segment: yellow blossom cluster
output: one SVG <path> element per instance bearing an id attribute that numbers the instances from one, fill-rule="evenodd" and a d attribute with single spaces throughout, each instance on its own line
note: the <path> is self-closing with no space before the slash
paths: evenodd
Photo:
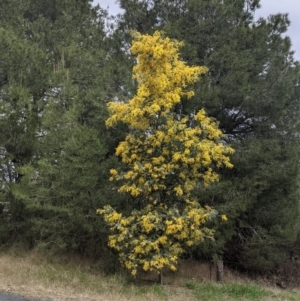
<path id="1" fill-rule="evenodd" d="M 134 276 L 140 266 L 146 271 L 158 271 L 165 267 L 175 270 L 179 256 L 184 252 L 185 245 L 189 247 L 203 241 L 204 239 L 213 237 L 213 232 L 209 229 L 203 226 L 206 222 L 217 214 L 216 211 L 208 207 L 204 208 L 199 206 L 196 202 L 193 202 L 181 212 L 175 208 L 167 208 L 163 203 L 156 206 L 148 205 L 141 211 L 133 211 L 129 217 L 123 217 L 119 214 L 110 206 L 105 206 L 104 209 L 98 211 L 97 213 L 102 215 L 114 234 L 109 236 L 109 241 L 108 245 L 119 252 L 121 262 Z"/>
<path id="2" fill-rule="evenodd" d="M 195 93 L 187 87 L 196 81 L 200 75 L 207 72 L 207 67 L 189 67 L 179 57 L 179 49 L 183 43 L 163 37 L 162 33 L 156 31 L 153 36 L 135 33 L 131 53 L 137 56 L 137 64 L 133 70 L 133 78 L 138 82 L 137 94 L 127 102 L 113 101 L 108 104 L 109 117 L 106 122 L 107 126 L 112 126 L 118 122 L 123 122 L 129 126 L 129 133 L 116 149 L 116 154 L 127 167 L 125 171 L 110 170 L 110 180 L 122 180 L 119 191 L 144 200 L 146 206 L 140 210 L 134 210 L 129 217 L 124 217 L 109 206 L 105 206 L 102 210 L 98 210 L 112 231 L 108 245 L 118 251 L 121 263 L 135 275 L 140 267 L 147 271 L 159 271 L 166 266 L 175 271 L 178 259 L 185 249 L 201 242 L 206 238 L 212 238 L 214 233 L 203 225 L 218 213 L 209 207 L 202 208 L 193 197 L 194 188 L 201 183 L 206 186 L 218 180 L 216 169 L 221 167 L 232 168 L 229 157 L 234 150 L 220 141 L 223 136 L 216 122 L 202 110 L 189 117 L 175 113 L 174 107 L 184 98 L 189 100 Z M 226 221 L 227 216 L 221 216 L 222 221 Z"/>
<path id="3" fill-rule="evenodd" d="M 232 153 L 233 149 L 224 145 L 219 141 L 222 134 L 217 125 L 212 119 L 206 116 L 204 110 L 200 110 L 195 117 L 194 123 L 198 126 L 189 127 L 189 120 L 185 117 L 180 120 L 176 120 L 172 113 L 165 119 L 165 123 L 160 125 L 159 130 L 154 131 L 150 131 L 146 134 L 129 134 L 124 141 L 120 143 L 116 150 L 116 154 L 122 158 L 122 161 L 128 165 L 128 172 L 120 174 L 115 170 L 111 170 L 111 180 L 127 179 L 126 183 L 120 187 L 119 191 L 129 193 L 133 196 L 143 195 L 147 197 L 156 191 L 166 191 L 166 183 L 174 183 L 168 185 L 168 191 L 170 196 L 188 199 L 192 191 L 201 179 L 206 187 L 213 182 L 218 181 L 218 173 L 212 169 L 212 166 L 220 167 L 224 166 L 228 168 L 232 167 L 228 155 Z"/>
<path id="4" fill-rule="evenodd" d="M 111 170 L 111 180 L 125 179 L 126 183 L 120 187 L 119 191 L 128 193 L 135 197 L 141 195 L 147 197 L 156 191 L 163 191 L 167 189 L 166 182 L 175 184 L 168 187 L 169 195 L 184 198 L 189 198 L 191 192 L 201 179 L 206 187 L 213 182 L 218 181 L 218 175 L 212 167 L 232 167 L 228 155 L 233 153 L 233 149 L 219 142 L 222 135 L 217 123 L 207 116 L 204 110 L 201 110 L 191 118 L 183 116 L 178 117 L 173 111 L 175 105 L 180 101 L 183 96 L 189 97 L 193 95 L 193 91 L 188 91 L 186 87 L 197 80 L 200 74 L 204 74 L 208 69 L 204 67 L 189 67 L 180 59 L 178 50 L 182 43 L 162 37 L 161 32 L 156 32 L 153 36 L 134 33 L 135 41 L 131 48 L 132 53 L 137 55 L 138 64 L 134 67 L 133 76 L 138 82 L 138 90 L 136 96 L 126 103 L 120 102 L 109 102 L 108 107 L 110 116 L 107 120 L 107 126 L 111 126 L 117 122 L 121 121 L 128 124 L 134 129 L 134 133 L 128 135 L 124 141 L 120 143 L 116 150 L 116 155 L 121 157 L 123 162 L 128 165 L 128 171 L 120 175 L 115 169 Z"/>
<path id="5" fill-rule="evenodd" d="M 128 102 L 109 102 L 108 107 L 110 115 L 106 122 L 107 126 L 111 126 L 120 121 L 121 121 L 137 129 L 146 130 L 157 117 L 157 115 L 166 116 L 184 96 L 188 98 L 193 96 L 194 92 L 187 89 L 187 85 L 193 83 L 198 79 L 199 75 L 206 73 L 208 69 L 206 67 L 188 66 L 180 59 L 178 50 L 182 43 L 165 38 L 157 31 L 153 36 L 149 35 L 143 35 L 137 32 L 133 34 L 135 41 L 131 48 L 131 53 L 137 56 L 137 60 L 138 64 L 133 68 L 133 77 L 138 83 L 138 87 L 136 95 Z"/>

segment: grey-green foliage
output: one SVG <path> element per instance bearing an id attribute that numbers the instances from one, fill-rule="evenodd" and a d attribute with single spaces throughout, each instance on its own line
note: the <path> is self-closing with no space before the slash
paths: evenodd
<path id="1" fill-rule="evenodd" d="M 284 37 L 289 24 L 288 15 L 280 14 L 271 16 L 266 19 L 254 20 L 254 13 L 259 7 L 259 0 L 220 0 L 210 1 L 206 0 L 162 1 L 151 0 L 129 1 L 119 0 L 120 4 L 125 10 L 125 15 L 120 17 L 119 30 L 125 37 L 129 29 L 136 29 L 148 34 L 160 28 L 169 36 L 185 42 L 181 55 L 189 64 L 206 65 L 210 71 L 195 87 L 196 95 L 190 103 L 183 99 L 179 109 L 191 114 L 204 106 L 209 115 L 219 120 L 221 128 L 226 136 L 223 143 L 230 143 L 237 150 L 231 159 L 235 167 L 230 171 L 220 170 L 223 180 L 207 189 L 199 188 L 198 195 L 202 203 L 214 206 L 222 213 L 227 214 L 229 219 L 227 223 L 216 222 L 216 241 L 196 251 L 207 257 L 222 257 L 243 267 L 260 270 L 272 269 L 285 258 L 290 244 L 296 239 L 299 201 L 298 175 L 299 171 L 299 63 L 294 60 L 289 37 Z"/>

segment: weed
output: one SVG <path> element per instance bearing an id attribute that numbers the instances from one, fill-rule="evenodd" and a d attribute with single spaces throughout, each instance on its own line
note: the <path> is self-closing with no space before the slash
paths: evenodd
<path id="1" fill-rule="evenodd" d="M 187 288 L 192 290 L 196 288 L 197 286 L 197 281 L 196 283 L 194 279 L 190 279 L 192 280 L 187 280 L 185 283 L 185 285 Z"/>

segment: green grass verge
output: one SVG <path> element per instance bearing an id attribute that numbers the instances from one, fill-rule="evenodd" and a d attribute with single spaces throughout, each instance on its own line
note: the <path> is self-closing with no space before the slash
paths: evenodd
<path id="1" fill-rule="evenodd" d="M 209 282 L 204 282 L 200 283 L 193 280 L 185 281 L 185 286 L 190 289 L 198 300 L 205 301 L 228 301 L 232 300 L 255 301 L 300 301 L 300 293 L 284 291 L 274 290 L 268 289 L 255 284 L 239 283 L 231 283 L 221 284 Z"/>

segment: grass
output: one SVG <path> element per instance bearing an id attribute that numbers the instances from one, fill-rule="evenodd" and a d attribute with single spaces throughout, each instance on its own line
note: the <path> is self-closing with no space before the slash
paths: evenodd
<path id="1" fill-rule="evenodd" d="M 117 300 L 120 301 L 140 301 L 144 300 L 159 301 L 163 300 L 170 301 L 223 301 L 233 301 L 237 300 L 248 301 L 296 301 L 300 300 L 300 293 L 296 292 L 282 291 L 261 286 L 251 283 L 240 283 L 234 282 L 222 284 L 218 284 L 213 282 L 200 282 L 193 279 L 184 278 L 181 274 L 181 279 L 177 279 L 171 284 L 161 286 L 152 282 L 147 284 L 129 278 L 124 274 L 118 274 L 111 276 L 106 276 L 101 272 L 101 268 L 94 263 L 89 262 L 74 258 L 71 260 L 67 258 L 47 257 L 42 254 L 37 252 L 23 253 L 2 251 L 0 254 L 0 291 L 12 292 L 26 297 L 44 300 L 63 301 L 94 301 L 98 300 L 109 301 Z"/>
<path id="2" fill-rule="evenodd" d="M 200 300 L 205 301 L 222 300 L 222 298 L 225 300 L 240 300 L 244 299 L 247 300 L 256 301 L 263 300 L 268 297 L 268 298 L 272 297 L 272 292 L 265 289 L 257 285 L 252 284 L 234 283 L 221 284 L 211 283 L 199 283 L 188 281 L 186 284 L 186 286 L 194 291 L 194 295 Z"/>
<path id="3" fill-rule="evenodd" d="M 192 291 L 197 300 L 206 301 L 214 301 L 221 300 L 232 301 L 236 300 L 253 301 L 296 301 L 300 300 L 300 293 L 293 291 L 281 291 L 281 290 L 268 287 L 263 287 L 257 284 L 251 283 L 228 283 L 222 284 L 211 282 L 198 282 L 194 280 L 189 280 L 185 282 L 185 286 Z"/>

